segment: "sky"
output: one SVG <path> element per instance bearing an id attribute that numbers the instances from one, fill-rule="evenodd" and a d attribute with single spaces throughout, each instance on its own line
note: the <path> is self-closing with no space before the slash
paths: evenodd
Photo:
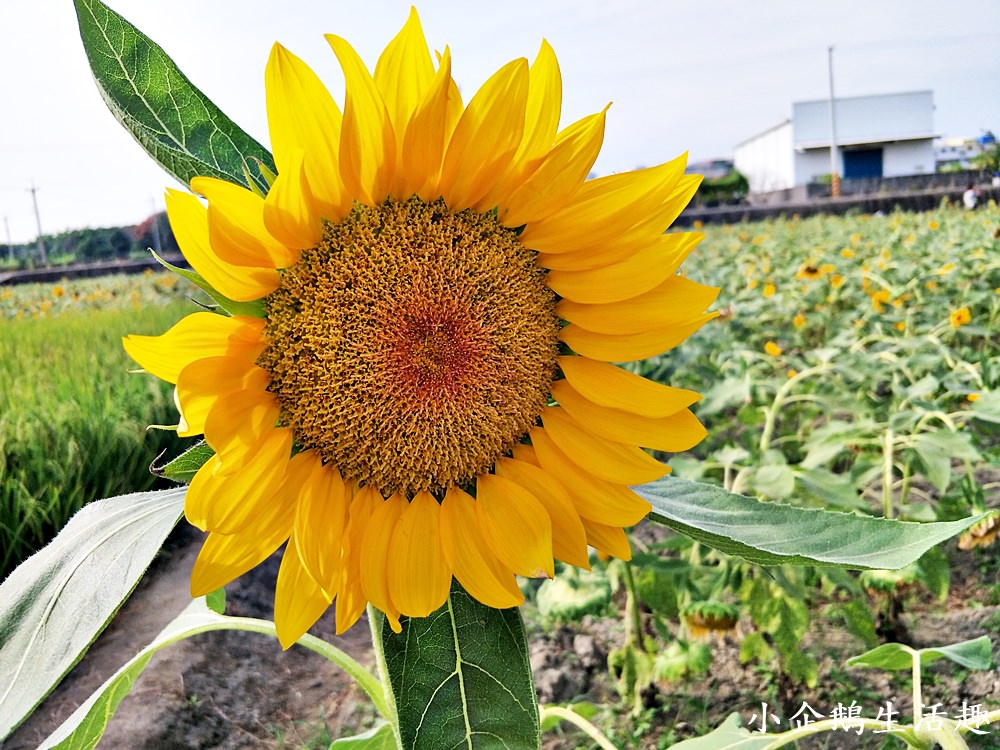
<path id="1" fill-rule="evenodd" d="M 417 5 L 431 49 L 451 46 L 454 75 L 466 99 L 497 69 L 515 57 L 534 58 L 543 37 L 553 45 L 561 64 L 564 92 L 562 123 L 566 125 L 611 103 L 603 150 L 594 170 L 600 175 L 660 163 L 688 151 L 691 162 L 731 156 L 735 145 L 789 118 L 792 102 L 828 97 L 828 47 L 832 46 L 837 97 L 931 89 L 934 93 L 936 132 L 943 137 L 978 136 L 985 129 L 1000 130 L 1000 0 L 842 0 L 820 3 L 809 0 L 500 0 L 493 2 L 428 0 Z M 163 188 L 176 186 L 144 153 L 107 110 L 93 82 L 78 33 L 72 0 L 0 0 L 0 243 L 30 241 L 38 234 L 30 189 L 34 184 L 42 230 L 51 233 L 77 228 L 135 224 L 163 207 Z M 311 64 L 342 104 L 343 80 L 323 32 L 348 38 L 370 67 L 405 20 L 411 2 L 400 0 L 168 0 L 108 0 L 108 4 L 161 45 L 195 84 L 258 141 L 268 144 L 262 75 L 271 45 L 277 40 Z"/>

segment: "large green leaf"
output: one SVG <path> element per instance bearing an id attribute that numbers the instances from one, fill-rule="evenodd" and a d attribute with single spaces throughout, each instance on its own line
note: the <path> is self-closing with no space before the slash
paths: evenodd
<path id="1" fill-rule="evenodd" d="M 51 543 L 21 564 L 0 586 L 0 699 L 0 739 L 6 737 L 38 704 L 77 661 L 131 592 L 183 512 L 184 488 L 126 495 L 90 503 L 77 513 Z"/>
<path id="2" fill-rule="evenodd" d="M 82 39 L 96 83 L 110 110 L 153 159 L 186 186 L 194 176 L 210 176 L 249 186 L 248 177 L 260 191 L 266 192 L 269 186 L 259 165 L 273 173 L 274 164 L 270 153 L 232 121 L 193 85 L 159 46 L 99 0 L 74 0 Z"/>
<path id="3" fill-rule="evenodd" d="M 205 596 L 195 600 L 176 618 L 164 628 L 154 641 L 126 663 L 45 740 L 38 750 L 91 750 L 96 747 L 120 702 L 129 692 L 154 654 L 167 646 L 200 633 L 222 630 L 238 630 L 257 633 L 277 638 L 274 623 L 264 620 L 220 615 L 209 607 Z M 380 712 L 386 711 L 380 682 L 344 652 L 309 634 L 305 634 L 296 643 L 316 652 L 342 667 L 364 689 Z M 386 731 L 380 727 L 368 736 L 360 736 L 358 741 L 367 740 L 372 744 L 355 744 L 346 746 L 376 750 L 385 747 Z M 392 738 L 391 727 L 388 736 Z"/>
<path id="4" fill-rule="evenodd" d="M 633 489 L 653 505 L 650 518 L 711 547 L 761 565 L 796 564 L 817 564 L 854 568 L 899 569 L 919 558 L 927 549 L 961 532 L 980 519 L 983 515 L 952 522 L 914 523 L 770 503 L 731 493 L 719 487 L 669 477 Z"/>
<path id="5" fill-rule="evenodd" d="M 898 643 L 886 643 L 847 661 L 848 666 L 858 666 L 871 667 L 889 671 L 909 670 L 913 667 L 914 657 L 918 658 L 921 667 L 942 658 L 948 659 L 968 669 L 977 670 L 985 670 L 990 668 L 992 660 L 992 645 L 989 637 L 984 635 L 977 638 L 946 646 L 917 649 Z"/>
<path id="6" fill-rule="evenodd" d="M 382 641 L 390 680 L 396 701 L 403 750 L 439 750 L 459 748 L 518 750 L 537 750 L 540 742 L 539 718 L 529 664 L 526 637 L 518 609 L 495 610 L 471 598 L 456 582 L 445 605 L 427 618 L 401 618 L 402 632 L 394 635 L 382 619 Z"/>

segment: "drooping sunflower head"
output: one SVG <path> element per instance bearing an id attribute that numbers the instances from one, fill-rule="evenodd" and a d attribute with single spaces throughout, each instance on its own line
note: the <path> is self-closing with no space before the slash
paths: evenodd
<path id="1" fill-rule="evenodd" d="M 522 599 L 514 575 L 553 575 L 553 559 L 587 567 L 589 547 L 626 559 L 630 549 L 622 528 L 640 521 L 650 507 L 628 487 L 662 477 L 669 469 L 643 449 L 680 452 L 699 442 L 705 431 L 689 410 L 699 394 L 648 381 L 614 364 L 655 356 L 677 345 L 715 314 L 704 312 L 718 292 L 676 273 L 701 235 L 665 232 L 696 190 L 699 178 L 684 175 L 684 158 L 648 169 L 587 180 L 603 140 L 606 109 L 560 129 L 561 78 L 554 53 L 545 42 L 533 64 L 521 58 L 501 67 L 465 105 L 451 74 L 450 52 L 432 58 L 415 11 L 370 72 L 346 40 L 327 37 L 344 70 L 346 90 L 342 109 L 307 65 L 277 44 L 266 68 L 267 109 L 277 174 L 266 195 L 213 178 L 195 178 L 194 194 L 168 191 L 168 215 L 183 253 L 222 303 L 220 311 L 193 313 L 160 337 L 127 336 L 125 348 L 147 371 L 176 385 L 181 435 L 202 435 L 215 453 L 191 481 L 184 512 L 192 523 L 209 532 L 191 580 L 196 596 L 226 584 L 287 543 L 278 580 L 275 617 L 283 644 L 295 641 L 335 601 L 338 630 L 349 628 L 370 601 L 399 630 L 399 616 L 426 616 L 444 603 L 453 578 L 479 600 L 493 607 L 516 606 Z"/>

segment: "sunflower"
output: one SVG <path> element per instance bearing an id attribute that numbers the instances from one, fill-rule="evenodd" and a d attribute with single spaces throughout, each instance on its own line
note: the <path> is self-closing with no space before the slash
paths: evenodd
<path id="1" fill-rule="evenodd" d="M 958 328 L 971 322 L 971 313 L 968 307 L 963 307 L 950 312 L 949 319 L 950 325 L 954 328 Z"/>
<path id="2" fill-rule="evenodd" d="M 664 232 L 695 192 L 700 178 L 684 175 L 684 157 L 656 167 L 587 180 L 603 141 L 607 108 L 559 130 L 562 80 L 554 52 L 544 41 L 534 63 L 519 58 L 500 68 L 465 105 L 451 74 L 450 52 L 432 56 L 415 10 L 370 72 L 346 40 L 326 36 L 343 69 L 347 89 L 342 110 L 308 65 L 276 43 L 266 66 L 266 106 L 277 173 L 266 196 L 216 178 L 194 178 L 190 193 L 167 191 L 167 210 L 176 238 L 190 264 L 239 314 L 195 311 L 161 336 L 127 336 L 126 351 L 148 372 L 175 385 L 182 437 L 202 434 L 215 453 L 193 477 L 184 509 L 188 521 L 209 532 L 192 574 L 192 595 L 211 593 L 285 546 L 276 588 L 275 619 L 282 645 L 289 646 L 335 602 L 338 633 L 350 627 L 371 602 L 398 633 L 400 616 L 425 617 L 445 603 L 453 577 L 474 597 L 493 608 L 517 606 L 523 599 L 514 575 L 553 576 L 555 559 L 587 568 L 590 547 L 625 560 L 631 555 L 624 528 L 641 520 L 651 507 L 629 487 L 658 479 L 669 469 L 642 448 L 676 453 L 696 445 L 706 433 L 689 409 L 699 394 L 648 381 L 614 364 L 658 355 L 681 342 L 715 314 L 704 312 L 719 292 L 676 273 L 702 235 Z"/>

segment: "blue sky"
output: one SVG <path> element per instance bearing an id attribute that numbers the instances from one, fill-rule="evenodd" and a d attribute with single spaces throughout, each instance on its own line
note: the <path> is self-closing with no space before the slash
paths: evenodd
<path id="1" fill-rule="evenodd" d="M 731 155 L 734 145 L 790 116 L 791 102 L 827 96 L 827 47 L 833 44 L 837 96 L 933 89 L 936 132 L 944 136 L 978 136 L 984 128 L 1000 129 L 1000 2 L 955 0 L 946 4 L 924 0 L 841 0 L 837 2 L 700 0 L 695 1 L 511 0 L 487 3 L 432 0 L 417 5 L 431 47 L 452 47 L 455 78 L 466 93 L 474 90 L 498 67 L 517 56 L 533 57 L 543 36 L 555 47 L 564 76 L 564 124 L 611 103 L 605 145 L 595 170 L 601 174 L 662 162 L 688 150 L 692 161 Z M 0 12 L 0 245 L 6 241 L 5 216 L 14 242 L 33 239 L 36 225 L 28 187 L 36 183 L 43 231 L 136 223 L 162 205 L 162 189 L 173 184 L 145 155 L 107 112 L 89 74 L 71 0 L 1 1 Z M 278 40 L 309 62 L 342 101 L 342 78 L 321 33 L 334 32 L 350 40 L 370 65 L 405 20 L 410 2 L 377 0 L 363 4 L 334 0 L 110 0 L 109 4 L 164 47 L 188 76 L 252 135 L 267 143 L 262 73 L 272 41 Z"/>

